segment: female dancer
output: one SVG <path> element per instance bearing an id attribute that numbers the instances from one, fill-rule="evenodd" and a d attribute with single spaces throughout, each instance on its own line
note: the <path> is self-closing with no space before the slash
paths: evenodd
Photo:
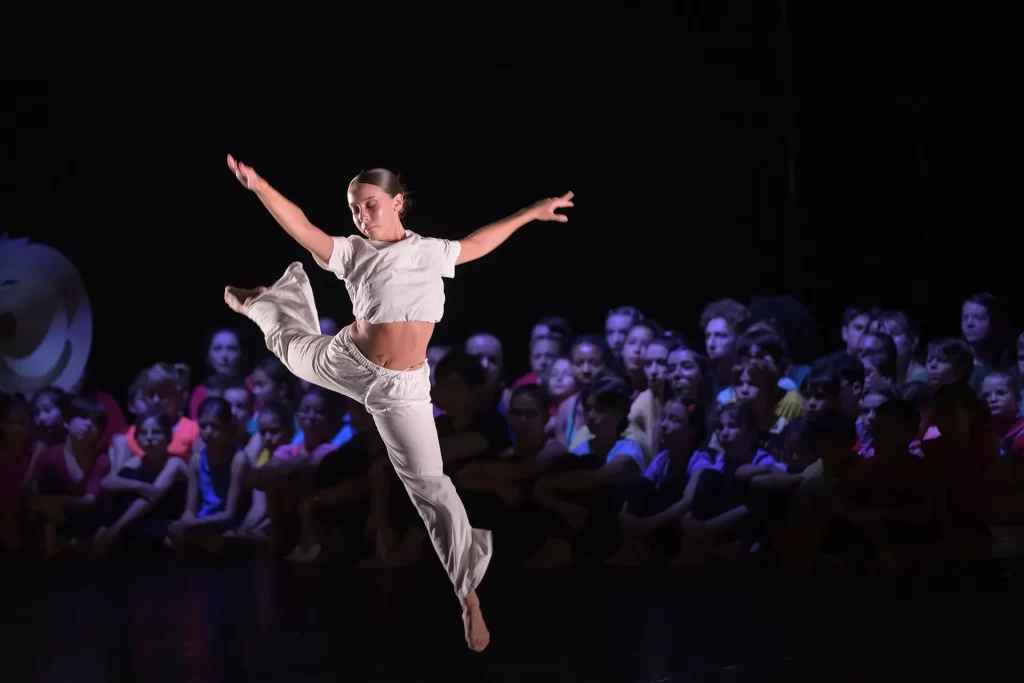
<path id="1" fill-rule="evenodd" d="M 309 281 L 300 263 L 294 262 L 271 288 L 245 289 L 226 287 L 225 302 L 260 325 L 269 349 L 299 378 L 340 393 L 364 404 L 386 445 L 392 463 L 425 524 L 433 544 L 462 604 L 467 643 L 475 652 L 484 649 L 490 640 L 475 591 L 485 572 L 492 553 L 491 532 L 471 528 L 463 505 L 444 470 L 430 397 L 429 369 L 425 357 L 435 324 L 442 318 L 444 301 L 443 277 L 454 277 L 454 267 L 489 254 L 519 228 L 534 220 L 567 222 L 568 218 L 556 210 L 573 206 L 572 193 L 540 201 L 457 241 L 422 237 L 405 229 L 401 221 L 406 209 L 405 190 L 394 174 L 384 168 L 361 172 L 348 185 L 348 201 L 356 227 L 365 236 L 331 237 L 312 224 L 301 210 L 281 195 L 251 168 L 228 156 L 227 164 L 244 187 L 254 192 L 285 231 L 312 254 L 316 263 L 344 281 L 353 304 L 354 323 L 333 337 L 319 334 L 319 322 Z"/>

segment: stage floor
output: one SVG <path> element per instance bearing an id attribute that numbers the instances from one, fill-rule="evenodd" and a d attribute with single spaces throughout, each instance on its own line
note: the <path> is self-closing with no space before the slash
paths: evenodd
<path id="1" fill-rule="evenodd" d="M 389 572 L 366 575 L 253 561 L 224 564 L 171 559 L 63 560 L 51 563 L 0 560 L 0 647 L 5 681 L 192 683 L 341 681 L 368 682 L 491 682 L 802 681 L 1019 681 L 1024 667 L 1024 581 L 1016 577 L 877 582 L 800 582 L 768 574 L 746 573 L 709 577 L 624 571 L 566 575 L 490 575 L 480 591 L 493 637 L 490 649 L 478 655 L 465 648 L 457 603 L 439 571 Z"/>

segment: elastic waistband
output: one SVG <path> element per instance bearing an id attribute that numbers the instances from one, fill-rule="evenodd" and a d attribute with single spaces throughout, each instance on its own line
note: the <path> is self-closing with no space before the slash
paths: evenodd
<path id="1" fill-rule="evenodd" d="M 425 373 L 429 373 L 428 363 L 425 359 L 421 366 L 414 370 L 394 370 L 380 366 L 367 359 L 351 339 L 350 325 L 345 327 L 340 333 L 339 337 L 344 347 L 358 364 L 375 374 L 379 377 L 388 381 L 408 381 L 418 379 Z"/>

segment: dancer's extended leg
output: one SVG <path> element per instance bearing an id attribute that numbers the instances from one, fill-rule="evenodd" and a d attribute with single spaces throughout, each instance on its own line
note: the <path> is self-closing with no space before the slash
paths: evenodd
<path id="1" fill-rule="evenodd" d="M 449 477 L 445 475 L 431 404 L 428 398 L 393 403 L 381 411 L 368 406 L 387 449 L 393 466 L 425 524 L 435 550 L 445 568 L 463 606 L 467 641 L 473 650 L 482 650 L 489 643 L 489 636 L 475 591 L 486 571 L 492 555 L 492 537 L 490 532 L 472 528 L 464 506 Z"/>

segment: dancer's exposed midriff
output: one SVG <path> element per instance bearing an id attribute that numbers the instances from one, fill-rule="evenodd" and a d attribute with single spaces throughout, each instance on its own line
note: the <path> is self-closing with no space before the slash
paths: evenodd
<path id="1" fill-rule="evenodd" d="M 352 325 L 350 331 L 352 341 L 362 354 L 374 364 L 393 370 L 403 370 L 412 369 L 424 362 L 435 324 L 430 322 L 395 322 L 374 324 L 364 320 L 357 320 Z"/>

